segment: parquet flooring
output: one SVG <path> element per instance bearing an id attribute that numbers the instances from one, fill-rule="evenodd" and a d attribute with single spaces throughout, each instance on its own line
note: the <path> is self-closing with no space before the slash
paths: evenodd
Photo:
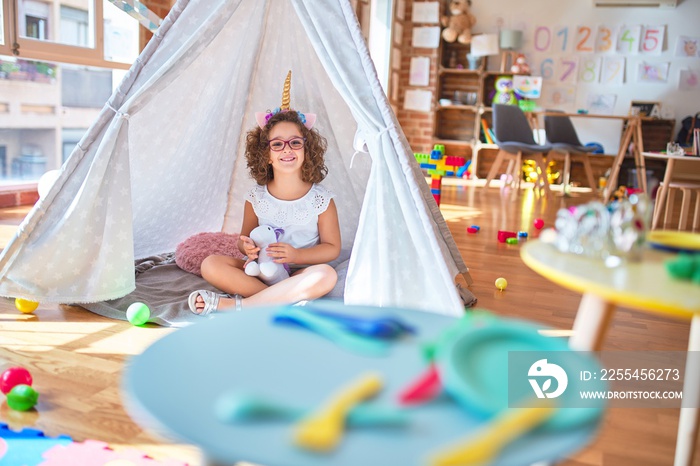
<path id="1" fill-rule="evenodd" d="M 76 307 L 42 305 L 33 315 L 22 315 L 15 310 L 11 300 L 0 297 L 0 371 L 15 364 L 28 367 L 35 379 L 35 386 L 41 394 L 37 410 L 24 413 L 10 411 L 4 401 L 0 406 L 0 420 L 17 429 L 31 427 L 43 430 L 50 435 L 66 434 L 78 441 L 90 438 L 104 441 L 117 448 L 135 447 L 158 459 L 177 458 L 195 465 L 202 463 L 198 450 L 191 446 L 168 442 L 143 431 L 125 412 L 120 393 L 122 371 L 130 356 L 139 353 L 151 343 L 172 331 L 163 327 L 136 328 L 125 322 L 106 319 Z M 478 298 L 478 306 L 504 316 L 523 317 L 562 330 L 570 329 L 581 295 L 562 289 L 534 273 L 520 261 L 518 247 L 497 243 L 496 233 L 499 229 L 535 231 L 531 223 L 539 216 L 551 227 L 558 209 L 592 200 L 590 193 L 575 193 L 573 197 L 552 196 L 542 200 L 526 189 L 515 197 L 501 197 L 499 189 L 494 187 L 488 191 L 459 182 L 443 184 L 441 209 L 474 280 L 471 289 Z M 599 435 L 591 446 L 561 463 L 567 466 L 660 466 L 672 464 L 679 410 L 615 408 L 608 411 Z M 603 349 L 626 350 L 685 350 L 688 340 L 689 322 L 620 308 L 616 313 Z M 0 248 L 4 246 L 29 208 L 0 209 Z M 502 293 L 495 288 L 494 281 L 501 276 L 506 277 L 509 285 Z M 467 234 L 466 227 L 476 223 L 482 228 L 478 235 Z M 694 464 L 700 466 L 699 454 Z"/>

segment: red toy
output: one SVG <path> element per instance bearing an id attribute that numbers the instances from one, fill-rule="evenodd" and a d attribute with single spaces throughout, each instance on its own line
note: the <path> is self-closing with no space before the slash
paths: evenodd
<path id="1" fill-rule="evenodd" d="M 467 230 L 468 233 L 474 234 L 478 232 L 479 230 L 476 228 L 472 227 L 468 227 Z"/>
<path id="2" fill-rule="evenodd" d="M 533 223 L 535 227 L 535 228 L 539 230 L 543 228 L 544 224 L 544 220 L 540 218 L 536 218 Z"/>
<path id="3" fill-rule="evenodd" d="M 22 367 L 11 367 L 3 372 L 0 376 L 0 391 L 6 395 L 17 385 L 27 385 L 31 386 L 32 382 L 32 377 L 28 370 Z"/>
<path id="4" fill-rule="evenodd" d="M 508 238 L 517 238 L 517 233 L 509 231 L 499 230 L 498 233 L 498 241 L 502 243 L 505 243 Z"/>

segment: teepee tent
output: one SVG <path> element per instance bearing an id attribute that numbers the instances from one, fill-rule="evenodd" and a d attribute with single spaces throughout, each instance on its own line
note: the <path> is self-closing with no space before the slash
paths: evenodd
<path id="1" fill-rule="evenodd" d="M 253 185 L 243 158 L 246 131 L 255 125 L 254 114 L 278 106 L 286 72 L 293 69 L 291 107 L 318 115 L 316 127 L 328 140 L 326 187 L 335 192 L 344 246 L 339 261 L 349 260 L 344 295 L 345 303 L 415 308 L 457 315 L 463 306 L 453 283 L 458 273 L 471 278 L 427 186 L 404 135 L 384 95 L 349 0 L 178 0 L 152 39 L 64 165 L 52 189 L 35 205 L 0 258 L 0 295 L 45 302 L 86 303 L 123 297 L 135 289 L 134 259 L 173 250 L 178 243 L 197 232 L 240 230 L 245 192 Z"/>

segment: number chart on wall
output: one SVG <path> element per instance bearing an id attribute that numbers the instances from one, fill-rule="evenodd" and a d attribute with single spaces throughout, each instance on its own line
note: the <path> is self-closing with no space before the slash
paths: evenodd
<path id="1" fill-rule="evenodd" d="M 532 32 L 531 42 L 535 56 L 533 72 L 539 72 L 543 79 L 561 85 L 574 85 L 578 83 L 616 85 L 623 85 L 625 81 L 625 72 L 626 56 L 634 55 L 649 56 L 657 56 L 662 54 L 666 25 L 629 25 L 623 24 L 618 26 L 604 25 L 555 26 L 547 25 L 537 25 Z"/>

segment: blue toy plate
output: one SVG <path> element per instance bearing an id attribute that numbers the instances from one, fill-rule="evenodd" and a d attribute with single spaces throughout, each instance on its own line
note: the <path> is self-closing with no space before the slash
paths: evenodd
<path id="1" fill-rule="evenodd" d="M 599 367 L 596 361 L 584 353 L 579 353 L 569 350 L 566 340 L 542 336 L 537 332 L 538 328 L 520 321 L 482 320 L 478 326 L 464 326 L 458 334 L 443 342 L 437 351 L 437 362 L 441 380 L 447 392 L 467 411 L 485 417 L 491 417 L 509 407 L 509 390 L 516 390 L 516 382 L 527 384 L 527 365 L 524 378 L 518 381 L 508 380 L 512 373 L 509 369 L 509 352 L 545 352 L 551 356 L 554 351 L 559 365 L 565 368 L 568 375 L 568 391 L 573 394 L 578 393 L 578 374 L 583 370 L 598 371 Z M 560 408 L 544 427 L 548 429 L 572 428 L 595 420 L 602 414 L 603 401 L 595 406 Z M 535 395 L 528 385 L 526 396 L 535 399 Z"/>

